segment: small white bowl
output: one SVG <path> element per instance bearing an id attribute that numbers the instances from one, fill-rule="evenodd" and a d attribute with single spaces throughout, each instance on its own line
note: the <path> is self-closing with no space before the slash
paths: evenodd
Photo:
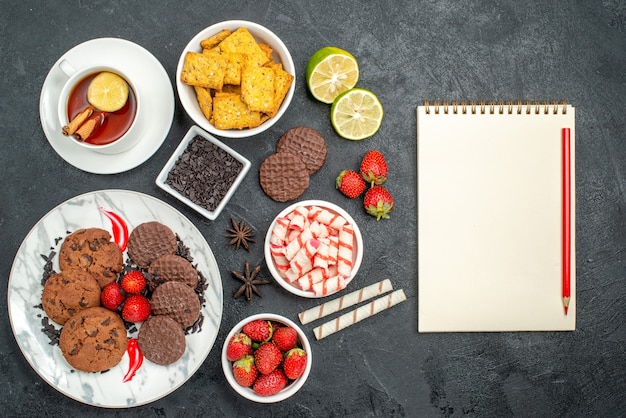
<path id="1" fill-rule="evenodd" d="M 311 369 L 312 361 L 312 352 L 310 344 L 304 332 L 292 321 L 280 315 L 268 313 L 262 313 L 253 315 L 244 319 L 234 326 L 226 338 L 223 345 L 221 357 L 222 365 L 225 376 L 227 380 L 233 389 L 242 396 L 250 400 L 261 403 L 272 403 L 284 400 L 295 394 L 304 384 L 307 379 Z M 245 324 L 258 319 L 278 322 L 293 328 L 297 331 L 299 341 L 299 345 L 307 354 L 307 363 L 303 374 L 295 380 L 289 383 L 285 388 L 275 395 L 265 396 L 259 396 L 251 387 L 244 387 L 240 385 L 235 381 L 232 370 L 232 362 L 227 359 L 226 354 L 228 342 L 236 333 L 240 332 Z"/>
<path id="2" fill-rule="evenodd" d="M 188 131 L 156 179 L 156 185 L 207 218 L 213 220 L 217 218 L 236 190 L 251 167 L 250 161 L 197 126 L 193 125 Z M 190 141 L 197 136 L 199 136 L 220 148 L 242 164 L 241 170 L 225 195 L 217 207 L 212 211 L 193 202 L 187 197 L 167 184 L 167 177 L 179 158 L 187 148 Z"/>
<path id="3" fill-rule="evenodd" d="M 304 290 L 292 284 L 281 275 L 276 267 L 270 248 L 270 244 L 271 234 L 278 218 L 284 217 L 298 207 L 303 206 L 307 207 L 318 206 L 340 215 L 352 226 L 354 231 L 353 248 L 353 267 L 350 276 L 345 280 L 346 288 L 356 275 L 362 262 L 363 252 L 363 242 L 361 233 L 354 219 L 342 208 L 330 202 L 319 200 L 306 200 L 294 203 L 279 213 L 270 225 L 267 232 L 264 244 L 264 251 L 266 262 L 268 269 L 278 284 L 288 291 L 299 296 L 309 298 L 319 298 L 329 296 L 342 290 L 342 289 L 323 295 L 317 295 L 311 290 Z"/>
<path id="4" fill-rule="evenodd" d="M 295 90 L 296 78 L 295 65 L 288 49 L 281 39 L 268 29 L 256 23 L 242 20 L 230 20 L 215 24 L 201 31 L 186 45 L 180 56 L 176 72 L 176 84 L 179 98 L 186 112 L 195 123 L 213 135 L 231 138 L 242 138 L 254 136 L 268 129 L 278 121 L 287 109 L 292 99 Z M 195 93 L 194 88 L 181 82 L 181 74 L 186 53 L 190 51 L 195 52 L 201 52 L 200 42 L 225 29 L 233 31 L 244 26 L 258 42 L 268 44 L 272 49 L 275 62 L 282 64 L 284 70 L 295 77 L 276 115 L 257 127 L 248 129 L 241 129 L 221 130 L 214 127 L 206 118 L 200 109 Z"/>

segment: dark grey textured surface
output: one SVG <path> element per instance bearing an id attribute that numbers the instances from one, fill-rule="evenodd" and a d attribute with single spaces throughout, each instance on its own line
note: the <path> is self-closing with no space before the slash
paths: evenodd
<path id="1" fill-rule="evenodd" d="M 224 2 L 206 1 L 154 2 L 82 1 L 65 3 L 0 1 L 0 193 L 0 278 L 0 312 L 4 319 L 0 328 L 0 416 L 288 416 L 292 417 L 343 416 L 500 416 L 625 416 L 626 314 L 624 275 L 626 244 L 626 7 L 621 0 L 544 2 L 488 1 L 347 1 L 334 4 L 321 1 Z M 148 193 L 176 206 L 199 227 L 216 254 L 224 285 L 224 314 L 217 344 L 199 371 L 180 389 L 155 403 L 125 411 L 114 411 L 86 406 L 63 396 L 39 378 L 21 355 L 8 322 L 6 292 L 12 260 L 27 231 L 50 209 L 69 198 L 87 191 L 119 187 Z M 566 99 L 577 108 L 577 331 L 569 333 L 417 334 L 415 107 L 425 99 L 518 99 Z M 38 112 L 39 94 L 48 69 L 65 51 L 90 38 L 120 37 L 140 44 L 161 60 L 172 82 L 181 49 L 200 29 L 226 19 L 247 19 L 270 27 L 290 48 L 298 71 L 295 97 L 283 120 L 257 138 L 224 141 L 252 160 L 253 169 L 218 220 L 206 221 L 159 190 L 153 181 L 191 123 L 177 99 L 173 126 L 163 146 L 149 161 L 128 172 L 116 175 L 94 175 L 73 168 L 53 151 L 42 132 Z M 308 381 L 297 395 L 277 405 L 260 405 L 244 400 L 228 387 L 218 359 L 222 340 L 233 325 L 247 315 L 268 310 L 295 319 L 298 312 L 318 302 L 294 297 L 275 284 L 261 288 L 265 296 L 249 305 L 230 296 L 238 288 L 228 271 L 242 268 L 244 261 L 264 263 L 261 241 L 273 216 L 286 206 L 267 199 L 258 185 L 258 168 L 284 131 L 299 125 L 308 125 L 324 134 L 330 152 L 325 166 L 313 178 L 304 198 L 321 198 L 340 204 L 354 216 L 365 237 L 365 258 L 354 288 L 386 278 L 407 292 L 408 302 L 321 341 L 313 341 L 315 363 Z M 358 58 L 362 70 L 359 85 L 377 93 L 387 111 L 382 128 L 374 138 L 354 143 L 338 138 L 329 123 L 329 107 L 311 99 L 303 79 L 306 61 L 315 50 L 328 44 L 348 49 Z M 357 166 L 363 153 L 377 147 L 388 157 L 392 168 L 388 185 L 398 205 L 390 220 L 378 222 L 364 214 L 358 201 L 349 201 L 334 190 L 334 178 L 341 169 Z M 230 215 L 249 221 L 259 237 L 250 254 L 226 248 L 224 234 Z"/>

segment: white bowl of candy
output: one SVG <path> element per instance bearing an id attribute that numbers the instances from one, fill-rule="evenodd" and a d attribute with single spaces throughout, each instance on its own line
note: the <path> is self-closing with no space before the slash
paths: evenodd
<path id="1" fill-rule="evenodd" d="M 296 295 L 309 298 L 321 298 L 338 292 L 347 287 L 357 273 L 363 258 L 363 240 L 359 229 L 353 218 L 343 209 L 332 203 L 319 200 L 307 200 L 294 203 L 279 213 L 270 226 L 267 233 L 264 246 L 266 262 L 268 269 L 278 284 L 288 291 Z"/>

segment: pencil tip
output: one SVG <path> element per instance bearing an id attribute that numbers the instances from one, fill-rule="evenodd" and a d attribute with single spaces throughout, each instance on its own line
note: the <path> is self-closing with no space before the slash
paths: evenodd
<path id="1" fill-rule="evenodd" d="M 568 313 L 568 306 L 564 306 L 565 315 L 569 314 Z"/>

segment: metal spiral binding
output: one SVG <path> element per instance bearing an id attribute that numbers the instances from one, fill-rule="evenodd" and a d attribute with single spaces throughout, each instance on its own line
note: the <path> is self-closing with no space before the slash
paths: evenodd
<path id="1" fill-rule="evenodd" d="M 449 102 L 447 101 L 440 102 L 437 100 L 430 104 L 428 100 L 424 100 L 425 114 L 431 114 L 431 107 L 434 114 L 450 114 L 448 113 L 457 114 L 459 113 L 464 114 L 530 114 L 558 114 L 560 108 L 560 113 L 567 114 L 567 104 L 565 100 L 548 102 L 549 101 L 533 101 L 527 100 L 523 102 L 520 99 L 513 102 L 509 100 L 505 101 L 500 100 L 496 101 L 472 101 L 468 102 L 464 100 L 460 102 L 454 101 Z"/>

